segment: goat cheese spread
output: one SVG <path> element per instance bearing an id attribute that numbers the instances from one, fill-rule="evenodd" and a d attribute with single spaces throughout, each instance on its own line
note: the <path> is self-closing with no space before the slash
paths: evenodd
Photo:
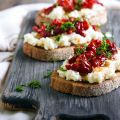
<path id="1" fill-rule="evenodd" d="M 45 49 L 46 50 L 50 50 L 55 49 L 59 47 L 65 47 L 73 45 L 77 45 L 89 42 L 93 39 L 101 39 L 103 38 L 103 34 L 100 32 L 96 31 L 91 27 L 89 27 L 89 29 L 83 32 L 87 35 L 85 37 L 81 36 L 81 35 L 74 32 L 70 34 L 61 34 L 60 37 L 59 41 L 56 41 L 56 37 L 45 37 L 39 38 L 41 39 L 36 38 L 37 33 L 35 32 L 29 33 L 25 35 L 24 36 L 24 43 L 27 43 L 31 45 L 41 47 Z"/>
<path id="2" fill-rule="evenodd" d="M 94 4 L 92 8 L 93 9 L 85 8 L 84 8 L 80 10 L 74 10 L 68 13 L 65 12 L 62 6 L 58 6 L 53 9 L 47 16 L 46 14 L 46 17 L 52 19 L 52 20 L 57 19 L 66 19 L 71 17 L 76 18 L 80 18 L 84 16 L 84 17 L 90 21 L 92 21 L 89 19 L 91 19 L 102 14 L 105 14 L 105 7 L 98 4 Z M 99 23 L 100 21 L 100 24 L 104 24 L 107 20 L 107 16 L 103 17 L 105 18 L 100 19 L 96 19 L 97 21 L 95 22 Z"/>

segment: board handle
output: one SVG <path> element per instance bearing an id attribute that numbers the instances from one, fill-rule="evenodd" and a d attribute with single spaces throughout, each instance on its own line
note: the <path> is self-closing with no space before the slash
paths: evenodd
<path id="1" fill-rule="evenodd" d="M 52 116 L 50 120 L 109 120 L 111 119 L 107 116 L 103 114 L 99 114 L 89 115 L 79 116 L 64 114 L 59 114 L 57 115 L 53 117 Z"/>

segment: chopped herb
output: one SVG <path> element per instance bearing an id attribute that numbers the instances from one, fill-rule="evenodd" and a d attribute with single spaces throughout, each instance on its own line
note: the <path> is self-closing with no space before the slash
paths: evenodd
<path id="1" fill-rule="evenodd" d="M 56 37 L 56 41 L 59 42 L 61 37 L 61 35 L 57 35 Z"/>
<path id="2" fill-rule="evenodd" d="M 22 85 L 18 85 L 20 86 L 17 86 L 15 90 L 18 92 L 20 92 L 24 91 L 24 86 Z"/>
<path id="3" fill-rule="evenodd" d="M 51 70 L 50 72 L 49 70 L 46 75 L 45 74 L 43 78 L 49 78 L 52 74 Z"/>
<path id="4" fill-rule="evenodd" d="M 64 72 L 66 71 L 68 70 L 66 70 L 62 67 L 61 67 L 58 69 Z"/>
<path id="5" fill-rule="evenodd" d="M 75 24 L 81 20 L 81 18 L 79 17 L 75 19 L 74 24 Z"/>
<path id="6" fill-rule="evenodd" d="M 109 45 L 106 41 L 106 39 L 103 39 L 101 47 L 102 52 L 103 51 L 107 51 L 109 46 Z"/>
<path id="7" fill-rule="evenodd" d="M 75 6 L 75 9 L 79 10 L 80 8 L 80 7 L 77 3 Z"/>
<path id="8" fill-rule="evenodd" d="M 87 46 L 88 45 L 84 44 L 79 47 L 75 48 L 75 54 L 78 55 L 83 54 L 85 51 Z"/>
<path id="9" fill-rule="evenodd" d="M 82 3 L 82 0 L 78 0 L 78 3 Z"/>
<path id="10" fill-rule="evenodd" d="M 30 87 L 36 89 L 36 88 L 40 88 L 41 86 L 40 82 L 37 80 L 31 80 L 33 81 L 26 83 L 28 84 L 22 85 L 17 86 L 15 90 L 17 91 L 15 92 L 20 92 L 24 91 L 25 86 L 26 87 Z"/>
<path id="11" fill-rule="evenodd" d="M 107 40 L 105 36 L 102 42 L 102 45 L 98 48 L 97 49 L 96 54 L 98 55 L 102 55 L 100 54 L 105 53 L 106 57 L 109 58 L 113 55 L 112 54 L 109 50 L 108 47 L 109 49 L 109 44 L 105 41 Z"/>
<path id="12" fill-rule="evenodd" d="M 97 48 L 96 53 L 97 55 L 101 55 L 103 52 L 99 49 L 101 48 Z"/>
<path id="13" fill-rule="evenodd" d="M 44 21 L 41 22 L 41 23 L 47 26 L 48 24 L 49 26 L 49 23 Z"/>
<path id="14" fill-rule="evenodd" d="M 54 28 L 55 27 L 49 24 L 46 26 L 46 30 L 49 31 L 53 30 Z"/>
<path id="15" fill-rule="evenodd" d="M 73 23 L 71 22 L 67 22 L 63 24 L 62 23 L 61 29 L 65 31 L 66 31 L 70 28 L 76 29 L 75 28 L 75 27 Z"/>
<path id="16" fill-rule="evenodd" d="M 81 2 L 82 4 L 82 0 L 77 0 L 77 4 L 75 5 L 75 9 L 80 10 L 80 9 L 82 6 Z"/>
<path id="17" fill-rule="evenodd" d="M 36 89 L 36 88 L 40 88 L 41 86 L 40 81 L 36 80 L 33 80 L 27 84 L 29 88 L 30 87 Z"/>
<path id="18" fill-rule="evenodd" d="M 106 52 L 106 57 L 110 58 L 112 55 L 112 53 L 110 52 Z"/>
<path id="19" fill-rule="evenodd" d="M 75 48 L 77 49 L 75 51 L 76 55 L 80 55 L 80 54 L 84 53 L 84 50 L 79 48 Z"/>

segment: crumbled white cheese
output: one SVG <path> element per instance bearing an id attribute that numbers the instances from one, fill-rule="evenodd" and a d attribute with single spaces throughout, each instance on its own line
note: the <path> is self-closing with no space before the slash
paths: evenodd
<path id="1" fill-rule="evenodd" d="M 65 74 L 66 80 L 68 80 L 81 81 L 82 80 L 80 75 L 79 72 L 76 72 L 72 70 L 67 70 L 67 72 Z"/>
<path id="2" fill-rule="evenodd" d="M 36 45 L 39 40 L 32 35 L 34 34 L 29 33 L 25 35 L 24 36 L 24 43 L 29 43 L 31 45 L 36 46 Z"/>
<path id="3" fill-rule="evenodd" d="M 80 17 L 85 16 L 85 18 L 90 19 L 92 17 L 97 15 L 96 11 L 94 11 L 91 9 L 84 8 L 83 10 L 82 8 L 80 12 L 79 10 Z"/>
<path id="4" fill-rule="evenodd" d="M 65 60 L 62 65 L 61 67 L 66 70 L 66 64 L 68 64 L 68 60 Z"/>
<path id="5" fill-rule="evenodd" d="M 117 61 L 110 60 L 106 60 L 105 62 L 105 66 L 107 69 L 105 75 L 105 79 L 110 79 L 110 78 L 115 76 L 116 75 L 115 70 L 116 72 L 116 63 Z"/>
<path id="6" fill-rule="evenodd" d="M 112 34 L 110 32 L 106 32 L 105 35 L 107 38 L 112 38 Z"/>
<path id="7" fill-rule="evenodd" d="M 98 13 L 103 13 L 103 12 L 105 9 L 105 7 L 104 7 L 99 4 L 94 4 L 92 10 L 97 12 Z"/>
<path id="8" fill-rule="evenodd" d="M 87 74 L 85 77 L 85 80 L 92 84 L 93 83 L 100 83 L 107 79 L 108 79 L 112 78 L 116 76 L 116 70 L 120 70 L 120 57 L 119 59 L 113 60 L 106 60 L 104 64 L 103 63 L 103 67 L 98 67 L 94 68 L 92 72 Z M 72 70 L 68 70 L 63 73 L 60 72 L 60 69 L 59 72 L 58 72 L 61 78 L 61 75 L 62 77 L 63 75 L 66 80 L 80 81 L 80 80 L 84 79 L 84 76 L 82 76 L 78 73 L 80 72 L 76 72 Z M 68 60 L 66 60 L 62 66 L 62 68 L 63 66 L 65 70 L 66 69 L 65 67 L 67 63 L 68 65 Z"/>
<path id="9" fill-rule="evenodd" d="M 64 7 L 58 6 L 55 8 L 47 15 L 45 16 L 51 19 L 60 19 L 72 17 L 77 18 L 82 18 L 83 15 L 87 20 L 88 18 L 90 22 L 96 24 L 96 23 L 100 25 L 100 24 L 104 24 L 107 20 L 107 18 L 106 14 L 104 14 L 105 8 L 102 6 L 98 4 L 94 4 L 92 9 L 86 8 L 81 9 L 80 11 L 76 10 L 71 11 L 73 12 L 67 13 L 65 12 L 63 8 Z M 97 19 L 99 17 L 95 17 L 101 14 L 102 14 L 105 15 L 101 18 L 103 19 Z M 95 19 L 93 19 L 94 17 Z"/>
<path id="10" fill-rule="evenodd" d="M 85 31 L 82 32 L 84 32 L 86 36 L 84 37 L 79 34 L 75 33 L 67 34 L 62 34 L 59 41 L 58 40 L 57 42 L 55 37 L 51 37 L 41 38 L 40 39 L 36 38 L 36 34 L 38 34 L 34 32 L 26 34 L 25 36 L 24 34 L 24 42 L 27 43 L 32 44 L 30 45 L 36 46 L 36 45 L 43 48 L 47 50 L 51 49 L 55 49 L 59 47 L 71 46 L 71 44 L 76 45 L 82 44 L 88 42 L 89 42 L 93 39 L 100 39 L 100 41 L 103 37 L 103 34 L 101 32 L 95 31 L 94 30 L 92 27 L 89 27 L 89 29 Z"/>
<path id="11" fill-rule="evenodd" d="M 62 78 L 66 78 L 66 71 L 57 70 L 57 72 L 58 72 L 60 77 Z"/>
<path id="12" fill-rule="evenodd" d="M 120 71 L 120 60 L 117 60 L 116 65 L 116 70 Z"/>
<path id="13" fill-rule="evenodd" d="M 58 43 L 58 45 L 63 47 L 64 46 L 70 46 L 71 44 L 69 40 L 70 40 L 70 36 L 69 35 L 65 35 L 63 34 L 60 39 Z"/>
<path id="14" fill-rule="evenodd" d="M 44 49 L 49 50 L 50 49 L 54 49 L 58 47 L 54 40 L 48 37 L 45 38 L 40 39 L 40 41 L 42 41 L 44 45 L 43 44 L 44 48 Z"/>
<path id="15" fill-rule="evenodd" d="M 98 39 L 102 40 L 103 36 L 104 35 L 100 32 L 96 31 L 94 31 L 94 33 L 92 37 L 94 39 Z"/>
<path id="16" fill-rule="evenodd" d="M 101 71 L 97 72 L 93 72 L 88 74 L 87 77 L 87 81 L 90 83 L 102 83 L 100 82 L 104 81 L 104 73 Z"/>
<path id="17" fill-rule="evenodd" d="M 109 79 L 116 76 L 115 69 L 110 68 L 108 69 L 107 70 L 105 74 L 105 79 Z"/>
<path id="18" fill-rule="evenodd" d="M 64 9 L 60 6 L 58 6 L 52 10 L 49 14 L 50 15 L 45 16 L 51 19 L 60 19 L 65 18 L 65 13 Z"/>
<path id="19" fill-rule="evenodd" d="M 80 17 L 79 11 L 77 10 L 75 10 L 71 12 L 68 14 L 69 17 L 78 18 Z"/>
<path id="20" fill-rule="evenodd" d="M 24 35 L 24 43 L 29 43 L 30 45 L 43 47 L 43 48 L 47 50 L 52 49 L 54 49 L 58 47 L 58 46 L 54 40 L 48 37 L 39 39 L 35 38 L 35 36 L 31 33 L 27 33 L 29 34 Z"/>
<path id="21" fill-rule="evenodd" d="M 103 37 L 103 34 L 101 32 L 97 31 L 96 31 L 91 27 L 89 27 L 89 29 L 83 32 L 86 34 L 86 39 L 90 41 L 92 40 L 90 39 L 100 39 L 100 41 Z"/>
<path id="22" fill-rule="evenodd" d="M 73 32 L 70 36 L 70 40 L 73 44 L 77 45 L 78 44 L 82 44 L 87 42 L 88 40 L 87 41 L 86 37 L 84 37 L 78 34 L 74 33 Z"/>
<path id="23" fill-rule="evenodd" d="M 79 12 L 81 16 L 85 16 L 88 20 L 89 19 L 98 15 L 104 12 L 105 10 L 106 9 L 102 6 L 98 4 L 94 4 L 92 9 L 86 8 L 80 10 L 82 11 Z"/>

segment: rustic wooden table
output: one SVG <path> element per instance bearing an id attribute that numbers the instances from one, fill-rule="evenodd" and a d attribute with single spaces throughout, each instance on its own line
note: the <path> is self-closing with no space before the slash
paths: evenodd
<path id="1" fill-rule="evenodd" d="M 18 5 L 23 4 L 35 3 L 42 2 L 51 3 L 49 2 L 53 2 L 56 0 L 0 0 L 0 10 L 4 10 L 4 9 Z"/>

